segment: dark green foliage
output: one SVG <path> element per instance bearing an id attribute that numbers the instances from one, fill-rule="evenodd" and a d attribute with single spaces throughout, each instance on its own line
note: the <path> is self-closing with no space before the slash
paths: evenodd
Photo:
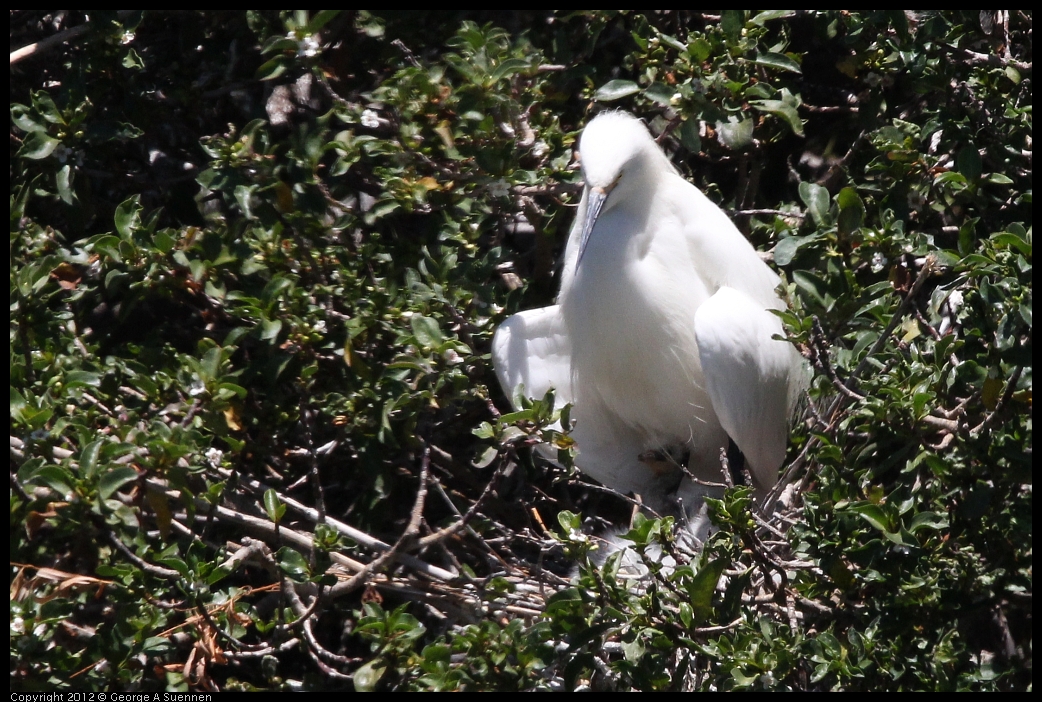
<path id="1" fill-rule="evenodd" d="M 638 13 L 114 12 L 15 11 L 11 45 L 23 47 L 74 27 L 84 30 L 11 63 L 11 686 L 13 690 L 194 690 L 239 689 L 497 690 L 1029 690 L 1032 683 L 1032 431 L 1031 12 L 727 12 L 717 15 L 683 12 Z M 569 579 L 569 564 L 591 550 L 590 530 L 628 517 L 630 504 L 583 483 L 571 468 L 572 440 L 548 426 L 569 414 L 548 395 L 512 413 L 489 365 L 490 337 L 508 313 L 549 302 L 580 183 L 571 155 L 579 130 L 597 110 L 614 107 L 642 116 L 680 170 L 728 212 L 786 279 L 788 331 L 816 370 L 787 463 L 790 494 L 767 525 L 751 512 L 751 493 L 739 486 L 711 506 L 720 529 L 698 555 L 673 542 L 671 521 L 636 518 L 628 537 L 647 561 L 635 586 L 618 555 Z M 542 440 L 558 447 L 560 462 L 551 466 L 527 449 Z"/>

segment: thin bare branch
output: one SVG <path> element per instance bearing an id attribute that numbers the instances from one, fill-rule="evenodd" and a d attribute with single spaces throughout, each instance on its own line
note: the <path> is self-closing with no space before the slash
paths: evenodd
<path id="1" fill-rule="evenodd" d="M 10 66 L 22 60 L 45 52 L 60 44 L 73 40 L 89 32 L 94 26 L 90 21 L 81 25 L 60 31 L 56 34 L 18 49 L 10 53 Z M 117 17 L 121 20 L 125 19 L 136 11 L 130 10 L 122 10 L 117 13 Z"/>

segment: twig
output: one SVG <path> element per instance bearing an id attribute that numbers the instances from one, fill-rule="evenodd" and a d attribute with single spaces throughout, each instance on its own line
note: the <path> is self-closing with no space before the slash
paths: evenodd
<path id="1" fill-rule="evenodd" d="M 421 464 L 420 483 L 411 513 L 410 520 L 407 526 L 394 545 L 375 560 L 362 568 L 358 573 L 347 580 L 336 585 L 330 589 L 330 596 L 334 597 L 353 591 L 369 578 L 371 574 L 391 563 L 414 541 L 419 529 L 423 509 L 427 493 L 427 483 L 429 475 L 430 455 L 430 448 L 424 441 L 424 449 Z"/>
<path id="2" fill-rule="evenodd" d="M 942 431 L 953 433 L 958 432 L 960 425 L 957 420 L 947 419 L 931 415 L 927 415 L 922 418 L 923 423 Z"/>
<path id="3" fill-rule="evenodd" d="M 976 66 L 985 66 L 997 68 L 1004 68 L 1007 66 L 1012 66 L 1022 73 L 1031 73 L 1032 69 L 1032 63 L 1019 61 L 1014 59 L 1005 59 L 999 56 L 991 54 L 985 54 L 947 44 L 943 45 L 952 52 L 959 55 L 971 65 Z"/>
<path id="4" fill-rule="evenodd" d="M 659 518 L 663 516 L 646 505 L 639 499 L 630 497 L 614 489 L 598 484 L 579 479 L 574 481 L 568 481 L 572 484 L 578 484 L 582 485 L 583 489 L 612 495 L 648 513 L 653 517 Z M 718 486 L 714 483 L 707 483 L 699 481 L 702 485 Z M 692 474 L 688 474 L 693 480 L 697 480 Z"/>
<path id="5" fill-rule="evenodd" d="M 430 462 L 430 449 L 427 443 L 423 441 L 423 456 L 421 460 L 421 468 L 417 493 L 410 516 L 410 520 L 405 530 L 396 543 L 394 549 L 410 540 L 418 534 L 428 489 L 428 485 Z"/>
<path id="6" fill-rule="evenodd" d="M 225 561 L 217 567 L 233 572 L 239 568 L 240 564 L 255 557 L 260 561 L 269 573 L 278 574 L 278 567 L 267 544 L 262 541 L 253 539 L 249 537 L 242 537 L 241 546 Z"/>
<path id="7" fill-rule="evenodd" d="M 683 116 L 677 115 L 667 123 L 662 132 L 655 138 L 655 142 L 660 145 L 667 139 L 672 132 L 684 122 Z"/>
<path id="8" fill-rule="evenodd" d="M 306 404 L 305 388 L 301 385 L 299 389 L 300 393 L 300 402 L 299 406 L 302 424 L 304 428 L 305 439 L 309 462 L 309 471 L 318 524 L 324 524 L 326 520 L 324 500 L 324 492 L 318 469 L 318 461 L 313 439 L 313 424 L 311 414 Z M 310 566 L 314 568 L 316 564 L 317 551 L 312 550 Z"/>
<path id="9" fill-rule="evenodd" d="M 322 599 L 321 594 L 316 594 L 309 605 L 305 605 L 301 599 L 294 583 L 284 576 L 281 580 L 282 586 L 281 592 L 286 595 L 297 619 L 280 627 L 280 631 L 287 631 L 300 627 L 310 648 L 317 654 L 334 663 L 349 664 L 356 661 L 355 660 L 332 653 L 319 644 L 312 631 L 312 625 L 313 615 Z"/>
<path id="10" fill-rule="evenodd" d="M 325 524 L 344 536 L 366 547 L 382 552 L 389 550 L 391 545 L 332 517 L 326 516 Z M 408 554 L 403 554 L 398 558 L 401 563 L 431 578 L 447 582 L 458 578 L 457 574 L 439 567 L 431 565 L 420 559 Z M 287 506 L 311 521 L 318 523 L 319 515 L 318 511 L 286 495 L 278 494 L 280 501 Z M 262 493 L 271 488 L 258 481 L 243 477 L 242 484 L 251 489 Z M 227 478 L 232 472 L 222 468 L 219 473 Z"/>
<path id="11" fill-rule="evenodd" d="M 300 642 L 298 638 L 294 638 L 275 646 L 265 646 L 264 648 L 247 651 L 227 651 L 223 654 L 229 659 L 234 660 L 255 659 L 288 651 L 298 646 Z"/>
<path id="12" fill-rule="evenodd" d="M 785 533 L 772 525 L 759 515 L 756 510 L 752 510 L 752 515 L 755 521 L 761 526 L 780 538 L 785 539 Z M 788 542 L 784 542 L 787 547 Z"/>
<path id="13" fill-rule="evenodd" d="M 478 544 L 490 555 L 495 558 L 504 569 L 510 571 L 515 571 L 516 569 L 499 555 L 489 544 L 489 540 L 483 537 L 479 534 L 468 524 L 464 523 L 463 527 L 474 540 Z M 439 481 L 433 481 L 433 489 L 440 495 L 447 506 L 456 516 L 462 520 L 463 516 L 451 499 Z"/>
<path id="14" fill-rule="evenodd" d="M 221 552 L 221 546 L 205 539 L 180 522 L 175 519 L 170 519 L 170 526 L 171 530 L 176 532 L 182 536 L 206 547 L 215 552 Z"/>
<path id="15" fill-rule="evenodd" d="M 303 621 L 304 640 L 307 644 L 307 655 L 312 659 L 322 672 L 330 677 L 340 680 L 350 680 L 351 676 L 329 667 L 322 658 L 333 659 L 342 658 L 349 663 L 350 660 L 329 651 L 319 643 L 311 626 L 311 619 L 302 619 Z M 303 608 L 303 604 L 297 596 L 292 583 L 288 583 L 291 596 L 291 606 Z M 316 597 L 315 602 L 320 598 Z"/>
<path id="16" fill-rule="evenodd" d="M 801 596 L 796 596 L 796 602 L 804 607 L 824 614 L 835 615 L 835 611 L 833 609 L 814 601 Z"/>
<path id="17" fill-rule="evenodd" d="M 257 648 L 259 645 L 252 644 L 248 644 L 227 633 L 214 622 L 206 608 L 201 602 L 196 602 L 195 608 L 200 617 L 214 632 L 219 637 L 234 645 L 239 649 L 249 650 Z"/>
<path id="18" fill-rule="evenodd" d="M 136 555 L 124 544 L 119 540 L 113 532 L 108 530 L 105 532 L 108 541 L 130 561 L 143 570 L 156 576 L 166 579 L 176 579 L 181 576 L 177 571 L 148 563 Z"/>
<path id="19" fill-rule="evenodd" d="M 493 491 L 504 471 L 506 461 L 502 461 L 496 469 L 484 490 L 466 512 L 454 523 L 420 539 L 418 543 L 420 547 L 424 548 L 431 544 L 442 541 L 446 538 L 466 527 L 488 495 Z M 440 484 L 435 481 L 436 485 L 441 488 Z"/>
<path id="20" fill-rule="evenodd" d="M 202 403 L 200 399 L 196 398 L 186 413 L 181 423 L 181 428 L 187 428 L 190 424 L 195 415 L 201 407 Z"/>
<path id="21" fill-rule="evenodd" d="M 34 500 L 26 491 L 24 487 L 18 479 L 14 471 L 10 472 L 10 482 L 12 487 L 22 500 L 28 505 L 32 504 Z M 11 451 L 12 455 L 17 451 L 12 444 Z M 19 459 L 21 455 L 19 451 Z"/>
<path id="22" fill-rule="evenodd" d="M 421 68 L 421 64 L 417 59 L 414 53 L 399 39 L 394 39 L 390 44 L 401 51 L 407 61 L 415 68 Z"/>
<path id="23" fill-rule="evenodd" d="M 128 386 L 119 386 L 118 389 L 126 394 L 133 396 L 143 401 L 148 401 L 148 396 L 135 389 Z"/>
<path id="24" fill-rule="evenodd" d="M 580 182 L 575 184 L 560 182 L 556 182 L 543 185 L 528 186 L 530 185 L 518 185 L 511 188 L 512 192 L 520 196 L 545 195 L 576 194 L 582 191 L 583 186 Z"/>
<path id="25" fill-rule="evenodd" d="M 844 384 L 839 379 L 831 365 L 826 347 L 825 335 L 817 315 L 812 315 L 812 332 L 809 346 L 813 356 L 812 360 L 829 379 L 834 388 L 843 395 L 852 400 L 863 401 L 866 397 L 855 392 L 848 386 L 853 383 Z"/>
<path id="26" fill-rule="evenodd" d="M 891 334 L 900 323 L 904 314 L 911 303 L 915 299 L 925 283 L 933 274 L 936 263 L 936 257 L 932 253 L 926 257 L 925 262 L 911 288 L 897 309 L 887 326 L 856 368 L 848 378 L 846 385 L 849 390 L 869 365 L 869 360 L 879 353 L 887 342 Z M 834 405 L 830 415 L 840 408 L 842 397 Z"/>
<path id="27" fill-rule="evenodd" d="M 798 212 L 792 212 L 774 209 L 740 209 L 731 211 L 732 216 L 745 216 L 768 215 L 774 215 L 786 218 L 791 218 L 801 220 L 805 218 L 805 214 Z"/>
<path id="28" fill-rule="evenodd" d="M 263 537 L 275 538 L 275 525 L 266 518 L 259 518 L 217 505 L 214 514 L 217 520 L 235 524 L 259 534 Z M 284 541 L 308 553 L 313 546 L 313 538 L 283 526 L 279 532 Z M 353 572 L 360 572 L 366 568 L 365 564 L 338 553 L 330 553 L 331 559 Z M 181 492 L 171 489 L 155 479 L 146 479 L 147 486 L 174 500 L 181 500 Z M 195 497 L 194 501 L 198 511 L 194 514 L 196 521 L 204 521 L 207 517 L 203 512 L 210 509 L 211 504 L 202 497 Z"/>
<path id="29" fill-rule="evenodd" d="M 720 633 L 737 628 L 742 623 L 743 619 L 740 616 L 739 618 L 726 625 L 722 625 L 696 628 L 693 632 L 695 634 L 711 634 Z"/>
<path id="30" fill-rule="evenodd" d="M 72 40 L 90 31 L 93 27 L 93 23 L 88 21 L 83 24 L 61 31 L 56 34 L 16 50 L 10 53 L 10 66 L 24 59 L 44 52 L 59 44 Z M 131 10 L 119 10 L 116 17 L 121 20 L 125 19 L 137 11 Z"/>
<path id="31" fill-rule="evenodd" d="M 99 400 L 87 392 L 81 392 L 81 396 L 104 413 L 110 417 L 114 417 L 116 416 L 114 412 L 106 406 Z"/>
<path id="32" fill-rule="evenodd" d="M 980 433 L 984 429 L 988 428 L 996 421 L 998 416 L 1005 406 L 1011 399 L 1014 393 L 1023 369 L 1023 366 L 1018 366 L 1012 374 L 1002 395 L 996 404 L 995 409 L 979 424 L 971 430 L 971 434 L 976 435 Z"/>
<path id="33" fill-rule="evenodd" d="M 859 107 L 855 105 L 816 106 L 804 103 L 799 106 L 799 107 L 813 113 L 837 113 L 841 112 L 846 113 L 859 113 Z"/>
<path id="34" fill-rule="evenodd" d="M 476 348 L 474 340 L 470 333 L 469 327 L 471 326 L 463 315 L 450 303 L 446 299 L 443 303 L 459 328 L 459 338 L 473 350 Z"/>

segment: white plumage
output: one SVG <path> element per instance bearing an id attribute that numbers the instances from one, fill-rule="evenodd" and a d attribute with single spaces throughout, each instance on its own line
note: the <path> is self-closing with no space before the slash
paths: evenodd
<path id="1" fill-rule="evenodd" d="M 789 343 L 771 338 L 782 333 L 780 321 L 767 310 L 784 308 L 774 289 L 780 281 L 722 211 L 677 172 L 639 120 L 622 112 L 601 113 L 583 130 L 579 151 L 586 184 L 567 246 L 558 305 L 515 314 L 499 327 L 492 345 L 497 376 L 509 396 L 520 382 L 529 396 L 540 397 L 553 386 L 561 403 L 573 402 L 579 469 L 619 492 L 637 492 L 653 510 L 671 512 L 678 496 L 691 519 L 701 510 L 703 496 L 714 491 L 681 476 L 680 470 L 657 470 L 640 456 L 647 451 L 682 446 L 690 453 L 689 470 L 701 480 L 721 482 L 719 455 L 729 436 L 744 454 L 759 493 L 774 485 L 784 455 L 791 409 L 803 378 L 801 357 Z M 701 522 L 691 529 L 705 534 Z"/>

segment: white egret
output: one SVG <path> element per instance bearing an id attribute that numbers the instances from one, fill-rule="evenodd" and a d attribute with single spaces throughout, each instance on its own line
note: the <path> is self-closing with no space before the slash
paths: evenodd
<path id="1" fill-rule="evenodd" d="M 617 491 L 638 493 L 655 510 L 669 514 L 679 497 L 691 522 L 688 528 L 700 538 L 706 534 L 702 497 L 714 491 L 646 457 L 648 451 L 680 447 L 689 455 L 688 469 L 697 479 L 721 482 L 720 451 L 731 439 L 744 454 L 759 495 L 775 484 L 784 457 L 790 412 L 802 383 L 802 360 L 791 344 L 771 337 L 783 334 L 779 319 L 767 310 L 784 308 L 775 290 L 780 281 L 722 211 L 678 173 L 639 120 L 622 112 L 607 112 L 592 119 L 581 136 L 579 153 L 586 184 L 567 245 L 558 305 L 517 313 L 501 325 L 492 344 L 497 375 L 509 396 L 520 382 L 529 396 L 540 397 L 553 386 L 560 403 L 572 402 L 578 468 Z"/>

